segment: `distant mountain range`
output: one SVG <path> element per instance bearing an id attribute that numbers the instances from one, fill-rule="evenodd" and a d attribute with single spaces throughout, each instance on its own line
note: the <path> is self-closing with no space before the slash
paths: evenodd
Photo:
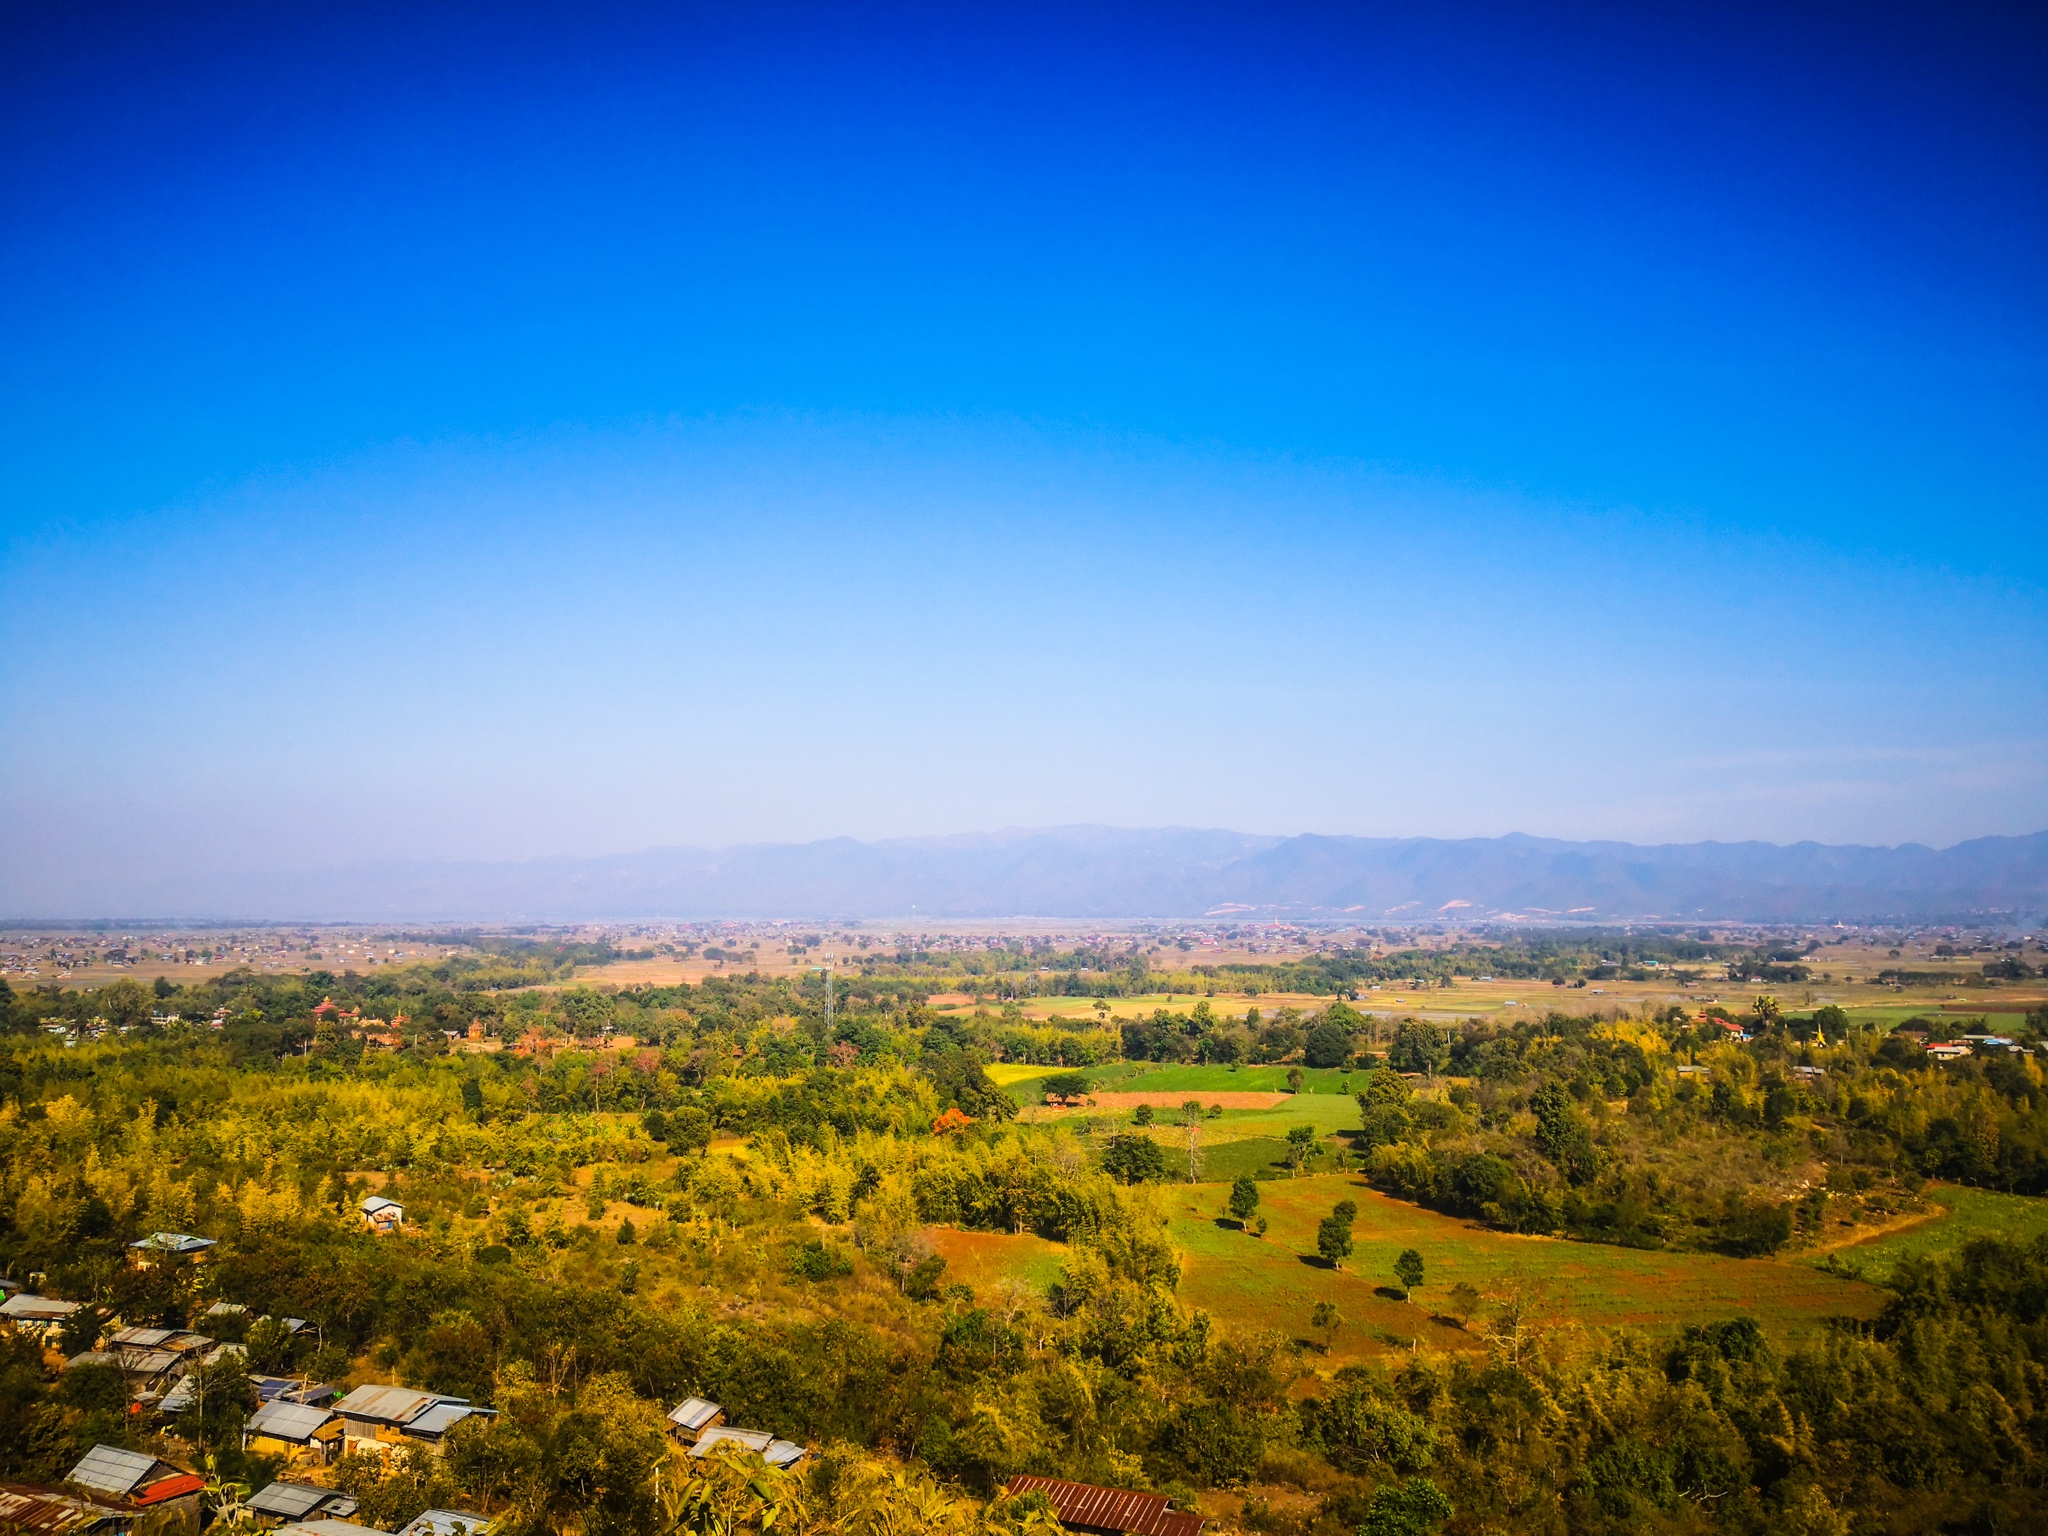
<path id="1" fill-rule="evenodd" d="M 158 916 L 364 920 L 535 922 L 713 918 L 1188 918 L 1218 916 L 1408 922 L 1446 919 L 1743 921 L 1928 920 L 2007 912 L 2024 921 L 2048 914 L 2048 833 L 1977 839 L 1948 848 L 1705 843 L 1646 846 L 1512 836 L 1455 840 L 1253 835 L 1220 830 L 1078 827 L 942 837 L 658 849 L 627 855 L 504 863 L 386 863 L 242 880 L 184 893 Z"/>

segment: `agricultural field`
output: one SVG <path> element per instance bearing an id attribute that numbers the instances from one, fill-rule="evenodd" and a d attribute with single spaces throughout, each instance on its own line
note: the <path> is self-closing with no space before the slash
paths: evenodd
<path id="1" fill-rule="evenodd" d="M 1260 1183 L 1260 1212 L 1270 1225 L 1264 1238 L 1252 1236 L 1224 1214 L 1229 1185 L 1219 1182 L 1173 1187 L 1165 1193 L 1172 1237 L 1183 1256 L 1182 1301 L 1235 1328 L 1275 1330 L 1320 1351 L 1322 1340 L 1309 1321 L 1317 1302 L 1333 1302 L 1342 1318 L 1323 1361 L 1328 1369 L 1419 1345 L 1451 1351 L 1480 1349 L 1490 1321 L 1503 1305 L 1519 1297 L 1537 1329 L 1627 1329 L 1668 1336 L 1688 1324 L 1751 1315 L 1782 1340 L 1813 1335 L 1832 1318 L 1873 1319 L 1883 1306 L 1884 1293 L 1862 1281 L 1797 1263 L 1630 1249 L 1495 1232 L 1386 1197 L 1351 1174 L 1327 1173 Z M 1033 1236 L 931 1229 L 928 1235 L 956 1278 L 983 1292 L 1017 1284 L 1041 1291 L 1057 1276 L 1065 1247 Z M 1315 1225 L 1343 1198 L 1356 1202 L 1355 1251 L 1335 1270 L 1315 1256 Z M 1425 1258 L 1425 1283 L 1406 1301 L 1394 1280 L 1394 1260 L 1411 1247 Z M 1464 1323 L 1446 1314 L 1452 1289 L 1464 1281 L 1483 1297 L 1475 1314 Z"/>
<path id="2" fill-rule="evenodd" d="M 2048 1199 L 2008 1194 L 1962 1186 L 1938 1186 L 1927 1191 L 1932 1209 L 1923 1217 L 1911 1220 L 1884 1234 L 1820 1253 L 1801 1255 L 1800 1263 L 1883 1285 L 1897 1264 L 1908 1258 L 1953 1257 L 1970 1239 L 1984 1235 L 2021 1241 L 2048 1234 Z"/>
<path id="3" fill-rule="evenodd" d="M 1279 1065 L 1162 1065 L 1145 1062 L 1116 1062 L 1084 1070 L 1092 1091 L 1107 1093 L 1143 1093 L 1182 1094 L 1191 1099 L 1214 1093 L 1286 1093 L 1290 1071 L 1299 1073 L 1302 1080 L 1301 1096 L 1349 1096 L 1362 1074 L 1333 1068 L 1304 1068 Z M 1024 1104 L 1043 1103 L 1043 1080 L 1065 1070 L 1061 1067 L 1004 1063 L 987 1068 L 990 1079 Z"/>

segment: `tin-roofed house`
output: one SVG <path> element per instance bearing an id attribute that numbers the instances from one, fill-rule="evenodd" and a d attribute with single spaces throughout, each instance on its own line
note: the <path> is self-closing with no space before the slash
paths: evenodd
<path id="1" fill-rule="evenodd" d="M 685 1445 L 694 1445 L 705 1430 L 725 1423 L 725 1414 L 719 1404 L 692 1396 L 670 1410 L 666 1417 L 672 1435 Z"/>
<path id="2" fill-rule="evenodd" d="M 203 1358 L 213 1341 L 205 1336 L 184 1330 L 129 1327 L 112 1334 L 99 1348 L 79 1354 L 67 1362 L 67 1370 L 88 1365 L 109 1365 L 121 1371 L 135 1397 L 155 1400 L 167 1398 L 191 1366 Z"/>
<path id="3" fill-rule="evenodd" d="M 398 1536 L 487 1536 L 493 1524 L 490 1517 L 472 1512 L 437 1509 L 429 1509 L 400 1529 Z"/>
<path id="4" fill-rule="evenodd" d="M 130 1243 L 128 1252 L 131 1263 L 140 1268 L 151 1268 L 160 1264 L 189 1261 L 196 1262 L 205 1259 L 217 1245 L 218 1240 L 179 1233 L 156 1232 Z"/>
<path id="5" fill-rule="evenodd" d="M 335 1517 L 315 1517 L 275 1528 L 278 1536 L 388 1536 L 385 1532 Z"/>
<path id="6" fill-rule="evenodd" d="M 377 1195 L 370 1195 L 363 1200 L 360 1208 L 363 1219 L 368 1229 L 380 1235 L 385 1235 L 399 1230 L 403 1224 L 403 1208 L 400 1203 Z"/>
<path id="7" fill-rule="evenodd" d="M 772 1467 L 787 1469 L 801 1461 L 807 1453 L 805 1447 L 777 1438 L 767 1432 L 719 1425 L 704 1429 L 688 1453 L 693 1458 L 702 1458 L 718 1452 L 720 1447 L 751 1451 Z"/>
<path id="8" fill-rule="evenodd" d="M 243 1449 L 259 1454 L 317 1461 L 322 1464 L 334 1461 L 341 1448 L 344 1436 L 344 1420 L 334 1409 L 278 1398 L 262 1404 L 246 1422 L 243 1434 Z"/>
<path id="9" fill-rule="evenodd" d="M 1170 1499 L 1163 1495 L 1077 1483 L 1035 1475 L 1017 1475 L 1008 1480 L 1007 1491 L 1014 1496 L 1035 1492 L 1046 1496 L 1064 1528 L 1092 1536 L 1200 1536 L 1205 1521 L 1199 1514 L 1172 1510 Z"/>
<path id="10" fill-rule="evenodd" d="M 0 1323 L 4 1323 L 13 1331 L 33 1337 L 46 1344 L 53 1341 L 65 1322 L 78 1311 L 81 1304 L 25 1293 L 8 1296 L 0 1306 Z"/>
<path id="11" fill-rule="evenodd" d="M 458 1423 L 474 1415 L 495 1413 L 472 1405 L 467 1399 L 394 1386 L 368 1385 L 358 1387 L 332 1406 L 343 1419 L 344 1451 L 386 1455 L 403 1444 L 422 1444 L 438 1451 L 449 1431 Z"/>
<path id="12" fill-rule="evenodd" d="M 275 1480 L 245 1501 L 242 1507 L 260 1528 L 318 1518 L 345 1520 L 356 1512 L 358 1502 L 341 1490 Z"/>
<path id="13" fill-rule="evenodd" d="M 134 1511 L 96 1502 L 75 1492 L 27 1484 L 0 1484 L 0 1532 L 10 1536 L 125 1536 L 137 1519 Z"/>
<path id="14" fill-rule="evenodd" d="M 66 1482 L 96 1501 L 159 1517 L 197 1517 L 204 1484 L 202 1478 L 143 1452 L 131 1451 L 101 1444 L 94 1446 L 66 1476 Z"/>

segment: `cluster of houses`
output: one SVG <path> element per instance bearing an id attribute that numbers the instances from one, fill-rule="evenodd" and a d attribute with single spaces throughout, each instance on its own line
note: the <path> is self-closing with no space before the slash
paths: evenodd
<path id="1" fill-rule="evenodd" d="M 334 1386 L 285 1377 L 251 1376 L 259 1404 L 243 1425 L 244 1449 L 281 1459 L 305 1478 L 351 1452 L 386 1458 L 411 1445 L 438 1454 L 457 1425 L 496 1414 L 466 1398 L 395 1385 L 363 1384 L 341 1395 Z M 143 1452 L 99 1444 L 70 1470 L 61 1488 L 0 1484 L 0 1536 L 119 1536 L 181 1523 L 194 1529 L 219 1511 L 200 1509 L 206 1484 L 197 1474 Z M 62 1363 L 66 1369 L 97 1366 L 119 1370 L 138 1409 L 176 1416 L 195 1407 L 193 1366 L 222 1362 L 242 1348 L 195 1329 L 123 1327 Z M 1039 1478 L 1017 1478 L 1010 1491 L 1043 1493 L 1068 1529 L 1096 1536 L 1200 1536 L 1202 1517 L 1173 1510 L 1163 1496 Z M 387 1536 L 350 1520 L 358 1506 L 344 1493 L 309 1480 L 273 1481 L 240 1506 L 245 1521 L 281 1536 Z M 806 1459 L 807 1448 L 766 1431 L 730 1425 L 720 1404 L 691 1396 L 666 1413 L 668 1431 L 692 1458 L 751 1452 L 771 1468 L 792 1469 Z M 0 1300 L 0 1324 L 41 1342 L 48 1353 L 79 1310 L 79 1303 L 15 1292 Z M 215 1242 L 185 1234 L 157 1233 L 130 1246 L 137 1265 L 203 1259 Z M 461 1510 L 428 1510 L 397 1536 L 488 1536 L 490 1517 Z M 375 1230 L 393 1230 L 403 1219 L 397 1204 L 373 1197 L 363 1203 L 364 1220 Z M 246 1307 L 219 1301 L 197 1320 L 246 1318 Z M 294 1335 L 308 1326 L 302 1319 L 276 1319 Z"/>

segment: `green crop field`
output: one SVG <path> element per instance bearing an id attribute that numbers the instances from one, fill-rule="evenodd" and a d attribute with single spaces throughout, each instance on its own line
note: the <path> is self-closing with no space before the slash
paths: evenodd
<path id="1" fill-rule="evenodd" d="M 2006 1194 L 1960 1186 L 1941 1186 L 1928 1191 L 1939 1212 L 1925 1222 L 1825 1254 L 1802 1257 L 1802 1263 L 1881 1284 L 1901 1260 L 1909 1257 L 1948 1256 L 1971 1238 L 1985 1235 L 2027 1240 L 2048 1233 L 2048 1199 Z"/>
<path id="2" fill-rule="evenodd" d="M 1131 1062 L 1106 1064 L 1083 1071 L 1092 1090 L 1111 1092 L 1185 1092 L 1195 1098 L 1206 1092 L 1287 1092 L 1287 1066 L 1163 1065 Z M 1043 1102 L 1043 1081 L 1066 1068 L 1016 1063 L 998 1063 L 986 1069 L 991 1080 L 1025 1104 Z M 1304 1081 L 1300 1097 L 1341 1098 L 1362 1085 L 1362 1073 L 1310 1068 L 1301 1070 Z"/>
<path id="3" fill-rule="evenodd" d="M 1419 1341 L 1438 1348 L 1477 1349 L 1490 1312 L 1513 1293 L 1527 1297 L 1541 1326 L 1571 1329 L 1628 1327 L 1662 1335 L 1692 1323 L 1750 1313 L 1781 1339 L 1811 1334 L 1833 1317 L 1873 1318 L 1883 1305 L 1882 1292 L 1851 1278 L 1798 1264 L 1687 1253 L 1652 1252 L 1498 1233 L 1388 1198 L 1347 1174 L 1322 1174 L 1260 1183 L 1261 1211 L 1270 1224 L 1264 1239 L 1253 1237 L 1223 1216 L 1228 1187 L 1218 1182 L 1168 1188 L 1172 1235 L 1184 1258 L 1183 1300 L 1235 1328 L 1276 1330 L 1291 1338 L 1310 1338 L 1310 1315 L 1317 1301 L 1334 1301 L 1343 1319 L 1328 1359 L 1333 1366 Z M 934 1232 L 955 1276 L 980 1289 L 1006 1281 L 1041 1286 L 1057 1273 L 1063 1247 L 1038 1238 L 980 1233 Z M 1334 1271 L 1315 1257 L 1315 1224 L 1345 1197 L 1359 1205 L 1354 1254 Z M 1412 1302 L 1400 1299 L 1392 1269 L 1396 1255 L 1412 1246 L 1424 1256 L 1427 1277 Z M 1486 1298 L 1467 1329 L 1439 1314 L 1458 1281 L 1468 1282 Z"/>

